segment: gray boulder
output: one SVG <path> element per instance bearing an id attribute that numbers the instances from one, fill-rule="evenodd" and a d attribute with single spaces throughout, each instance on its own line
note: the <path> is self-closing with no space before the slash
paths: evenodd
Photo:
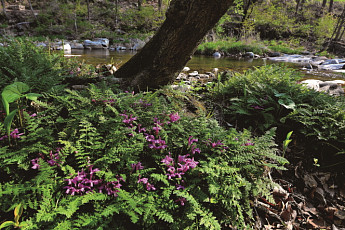
<path id="1" fill-rule="evenodd" d="M 256 55 L 252 52 L 245 52 L 247 53 L 243 54 L 243 57 L 246 58 L 254 58 L 255 56 Z"/>
<path id="2" fill-rule="evenodd" d="M 71 47 L 71 49 L 84 49 L 84 45 L 81 43 L 76 42 L 78 41 L 74 41 L 70 43 Z"/>
<path id="3" fill-rule="evenodd" d="M 326 65 L 335 64 L 339 64 L 339 60 L 337 59 L 327 59 L 329 60 L 325 60 L 321 65 Z"/>
<path id="4" fill-rule="evenodd" d="M 36 46 L 38 47 L 42 47 L 46 48 L 47 46 L 47 44 L 42 42 L 39 42 L 39 44 L 38 42 Z M 0 46 L 1 46 L 1 45 L 0 44 Z"/>
<path id="5" fill-rule="evenodd" d="M 277 52 L 272 52 L 268 53 L 268 56 L 271 57 L 280 57 L 281 55 L 281 53 Z"/>
<path id="6" fill-rule="evenodd" d="M 190 68 L 188 67 L 184 67 L 182 70 L 182 72 L 186 72 L 190 71 Z"/>
<path id="7" fill-rule="evenodd" d="M 108 48 L 109 46 L 109 40 L 106 38 L 96 38 L 96 39 L 92 41 L 90 40 L 85 40 L 83 44 L 85 48 L 94 49 L 101 49 Z"/>
<path id="8" fill-rule="evenodd" d="M 215 52 L 214 54 L 213 52 L 213 57 L 216 58 L 220 58 L 222 56 L 221 53 L 217 52 Z"/>
<path id="9" fill-rule="evenodd" d="M 134 39 L 133 42 L 133 46 L 129 49 L 134 50 L 138 50 L 142 49 L 145 45 L 146 43 L 143 41 L 139 39 Z"/>
<path id="10" fill-rule="evenodd" d="M 124 46 L 117 46 L 116 49 L 118 51 L 125 50 L 128 49 Z"/>
<path id="11" fill-rule="evenodd" d="M 309 79 L 310 80 L 305 80 L 301 82 L 301 83 L 306 85 L 308 88 L 316 90 L 316 91 L 328 93 L 328 94 L 336 96 L 344 95 L 344 90 L 342 86 L 343 85 L 345 84 L 345 81 L 339 80 L 329 81 L 325 81 Z"/>

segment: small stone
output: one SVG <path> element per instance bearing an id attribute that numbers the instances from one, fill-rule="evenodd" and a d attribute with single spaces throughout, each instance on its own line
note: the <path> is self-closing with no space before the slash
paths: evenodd
<path id="1" fill-rule="evenodd" d="M 184 67 L 182 70 L 182 72 L 186 72 L 190 71 L 190 68 L 188 67 Z"/>
<path id="2" fill-rule="evenodd" d="M 198 71 L 194 71 L 188 74 L 189 77 L 194 77 L 198 75 L 199 75 Z"/>
<path id="3" fill-rule="evenodd" d="M 216 58 L 220 58 L 222 56 L 219 52 L 215 52 L 214 54 L 213 52 L 213 57 Z"/>
<path id="4" fill-rule="evenodd" d="M 254 56 L 255 56 L 253 52 L 246 52 L 243 56 L 243 57 L 248 58 L 254 58 Z"/>

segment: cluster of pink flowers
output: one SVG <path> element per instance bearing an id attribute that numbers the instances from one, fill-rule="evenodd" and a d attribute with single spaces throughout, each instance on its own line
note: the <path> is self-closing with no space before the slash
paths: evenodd
<path id="1" fill-rule="evenodd" d="M 10 138 L 13 139 L 20 139 L 21 137 L 24 133 L 19 133 L 19 132 L 18 128 L 14 129 L 10 134 Z M 0 140 L 8 139 L 8 137 L 9 136 L 5 135 L 1 137 L 0 136 Z"/>
<path id="2" fill-rule="evenodd" d="M 249 138 L 246 143 L 242 144 L 244 146 L 253 146 L 254 144 Z"/>
<path id="3" fill-rule="evenodd" d="M 120 182 L 125 180 L 120 176 L 117 176 L 117 180 L 116 181 L 106 182 L 101 179 L 97 179 L 94 174 L 99 171 L 101 171 L 97 168 L 93 169 L 93 165 L 90 165 L 87 172 L 86 173 L 83 169 L 80 173 L 78 170 L 77 176 L 72 179 L 65 179 L 65 181 L 68 181 L 68 185 L 63 188 L 66 189 L 66 194 L 75 195 L 83 195 L 93 191 L 96 191 L 100 193 L 105 193 L 108 195 L 118 196 L 117 193 L 121 190 L 119 190 L 121 186 Z"/>
<path id="4" fill-rule="evenodd" d="M 53 151 L 50 151 L 49 156 L 49 160 L 48 158 L 47 162 L 50 166 L 54 166 L 55 165 L 59 166 L 63 163 L 60 158 L 61 150 L 61 148 L 56 148 L 56 152 L 54 154 Z M 40 158 L 44 160 L 45 160 L 45 156 L 41 153 L 39 153 L 40 157 L 36 158 L 31 160 L 31 162 L 33 166 L 30 168 L 35 169 L 39 169 L 40 165 L 39 164 L 39 160 Z"/>
<path id="5" fill-rule="evenodd" d="M 146 190 L 149 191 L 155 191 L 156 189 L 153 184 L 149 183 L 149 182 L 148 178 L 141 178 L 141 175 L 139 174 L 137 183 L 141 183 L 145 185 L 146 186 Z M 134 171 L 138 171 L 138 172 L 142 169 L 144 169 L 144 166 L 142 166 L 141 162 L 137 162 L 136 164 L 131 164 L 132 169 L 132 173 Z"/>
<path id="6" fill-rule="evenodd" d="M 137 117 L 135 117 L 131 114 L 128 115 L 125 113 L 119 115 L 125 118 L 122 121 L 128 128 L 137 133 L 142 133 L 145 135 L 145 139 L 149 142 L 148 147 L 152 149 L 156 149 L 159 150 L 164 149 L 167 147 L 166 142 L 164 139 L 163 141 L 159 135 L 159 134 L 165 124 L 168 124 L 176 122 L 180 119 L 180 117 L 177 112 L 169 115 L 170 120 L 165 123 L 160 121 L 156 116 L 154 120 L 153 126 L 151 132 L 146 130 L 141 124 L 135 124 L 135 121 L 137 121 Z M 134 134 L 132 132 L 127 135 L 133 138 Z M 194 151 L 198 151 L 197 149 Z"/>
<path id="7" fill-rule="evenodd" d="M 169 155 L 166 155 L 164 159 L 161 162 L 166 165 L 168 174 L 166 174 L 170 180 L 173 178 L 177 177 L 178 178 L 182 178 L 182 174 L 183 176 L 187 171 L 196 167 L 199 162 L 195 161 L 194 158 L 188 158 L 189 154 L 185 155 L 179 155 L 176 164 L 173 158 L 171 158 L 171 154 L 169 152 Z"/>

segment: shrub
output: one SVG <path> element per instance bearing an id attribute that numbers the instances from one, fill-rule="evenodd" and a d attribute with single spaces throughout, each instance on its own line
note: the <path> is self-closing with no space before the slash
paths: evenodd
<path id="1" fill-rule="evenodd" d="M 0 150 L 0 171 L 2 176 L 0 180 L 0 216 L 7 216 L 20 202 L 25 209 L 21 219 L 27 229 L 70 229 L 75 228 L 96 229 L 117 229 L 140 228 L 167 229 L 188 229 L 200 227 L 214 229 L 219 229 L 228 225 L 237 226 L 242 229 L 251 226 L 252 215 L 250 200 L 259 195 L 268 195 L 272 182 L 264 176 L 267 169 L 271 167 L 279 167 L 277 162 L 284 163 L 284 159 L 277 156 L 273 139 L 274 129 L 259 137 L 252 137 L 248 131 L 240 133 L 233 129 L 227 130 L 220 127 L 215 120 L 202 116 L 186 116 L 179 110 L 172 97 L 165 96 L 165 90 L 138 94 L 130 93 L 114 93 L 109 89 L 92 86 L 87 91 L 79 92 L 69 90 L 63 95 L 47 94 L 41 102 L 37 102 L 38 111 L 29 107 L 25 113 L 26 126 L 19 131 L 25 133 L 16 140 L 16 144 L 8 147 L 4 141 Z M 37 116 L 29 116 L 33 112 L 37 112 Z"/>
<path id="2" fill-rule="evenodd" d="M 258 44 L 245 44 L 247 43 L 241 41 L 227 40 L 226 41 L 222 40 L 222 41 L 211 42 L 207 42 L 202 44 L 198 46 L 197 51 L 198 53 L 203 54 L 211 55 L 215 52 L 217 51 L 221 51 L 230 54 L 235 54 L 249 52 L 253 52 L 256 54 L 262 54 L 265 52 L 265 48 L 262 45 Z"/>
<path id="3" fill-rule="evenodd" d="M 290 69 L 274 65 L 272 66 L 265 66 L 248 71 L 243 74 L 234 74 L 224 81 L 216 83 L 210 89 L 210 97 L 216 114 L 222 114 L 218 118 L 222 124 L 240 129 L 246 128 L 256 133 L 260 134 L 273 127 L 278 127 L 277 133 L 278 137 L 278 141 L 283 140 L 288 132 L 292 130 L 299 144 L 303 145 L 304 151 L 318 157 L 325 158 L 322 166 L 335 163 L 340 164 L 345 163 L 344 158 L 338 154 L 344 153 L 345 145 L 344 141 L 345 114 L 344 110 L 345 102 L 343 97 L 334 97 L 325 93 L 313 91 L 298 83 L 299 77 L 297 73 Z"/>
<path id="4" fill-rule="evenodd" d="M 8 46 L 0 47 L 0 89 L 2 90 L 5 86 L 17 81 L 23 82 L 29 85 L 31 89 L 37 92 L 49 91 L 54 86 L 58 84 L 61 80 L 60 75 L 62 59 L 60 54 L 48 54 L 47 51 L 40 47 L 36 47 L 31 41 L 22 39 L 13 39 L 8 41 Z"/>

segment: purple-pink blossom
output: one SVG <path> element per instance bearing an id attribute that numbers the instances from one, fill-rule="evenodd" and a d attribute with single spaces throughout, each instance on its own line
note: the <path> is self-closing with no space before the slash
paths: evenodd
<path id="1" fill-rule="evenodd" d="M 83 168 L 81 172 L 78 171 L 77 176 L 71 179 L 66 179 L 64 180 L 68 182 L 68 186 L 63 187 L 66 189 L 66 194 L 73 195 L 83 195 L 93 191 L 98 191 L 99 193 L 103 193 L 103 192 L 109 195 L 117 196 L 117 192 L 118 193 L 121 186 L 122 186 L 119 182 L 124 181 L 122 177 L 118 176 L 116 181 L 106 182 L 101 179 L 94 178 L 95 171 L 96 172 L 101 171 L 97 168 L 93 169 L 93 165 L 89 165 L 88 172 L 84 172 Z"/>
<path id="2" fill-rule="evenodd" d="M 147 183 L 146 186 L 147 191 L 152 191 L 150 190 L 154 191 L 157 189 L 154 187 L 155 186 L 149 183 Z"/>
<path id="3" fill-rule="evenodd" d="M 14 129 L 10 134 L 10 138 L 15 139 L 20 139 L 21 137 L 24 133 L 19 133 L 19 132 L 18 128 Z M 0 140 L 3 140 L 9 138 L 7 137 L 9 136 L 5 135 L 1 137 L 0 136 Z"/>
<path id="4" fill-rule="evenodd" d="M 186 201 L 187 201 L 186 198 L 182 197 L 181 197 L 176 200 L 174 201 L 178 203 L 179 202 L 181 206 L 184 206 Z"/>
<path id="5" fill-rule="evenodd" d="M 191 146 L 194 142 L 198 142 L 198 139 L 193 139 L 193 136 L 190 136 L 188 139 L 188 146 Z"/>
<path id="6" fill-rule="evenodd" d="M 150 139 L 151 144 L 147 145 L 150 147 L 148 148 L 155 149 L 165 149 L 167 146 L 165 141 L 161 139 L 161 137 L 158 138 L 160 139 Z"/>
<path id="7" fill-rule="evenodd" d="M 180 118 L 179 114 L 178 113 L 178 112 L 174 113 L 173 113 L 169 115 L 170 119 L 170 123 L 171 121 L 172 123 L 178 121 Z"/>
<path id="8" fill-rule="evenodd" d="M 36 159 L 32 159 L 31 162 L 33 166 L 30 168 L 35 169 L 39 169 L 40 165 L 38 164 L 39 162 L 39 158 L 34 158 Z"/>
<path id="9" fill-rule="evenodd" d="M 139 162 L 131 164 L 132 170 L 133 171 L 138 171 L 145 168 L 143 167 L 145 166 L 142 166 L 141 162 Z"/>
<path id="10" fill-rule="evenodd" d="M 176 189 L 179 190 L 184 190 L 185 188 L 185 187 L 179 184 L 176 184 Z"/>
<path id="11" fill-rule="evenodd" d="M 262 110 L 265 109 L 261 106 L 256 105 L 252 105 L 250 106 L 256 110 Z"/>
<path id="12" fill-rule="evenodd" d="M 249 138 L 246 143 L 243 144 L 243 146 L 253 146 L 254 144 Z"/>
<path id="13" fill-rule="evenodd" d="M 139 176 L 139 178 L 137 182 L 137 183 L 141 183 L 146 184 L 148 183 L 148 178 L 140 178 L 140 174 Z"/>
<path id="14" fill-rule="evenodd" d="M 165 164 L 165 165 L 169 165 L 173 164 L 173 158 L 172 160 L 170 152 L 168 156 L 167 154 L 166 156 L 161 162 Z"/>

